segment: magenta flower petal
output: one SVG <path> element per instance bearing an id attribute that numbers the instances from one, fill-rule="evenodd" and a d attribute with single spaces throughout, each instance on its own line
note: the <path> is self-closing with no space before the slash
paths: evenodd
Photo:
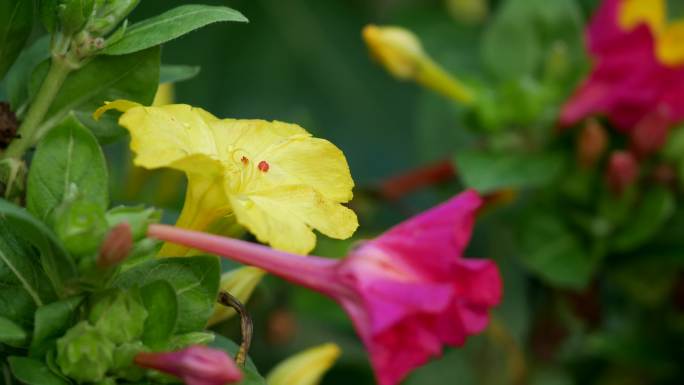
<path id="1" fill-rule="evenodd" d="M 631 132 L 638 123 L 658 109 L 669 110 L 668 123 L 673 124 L 684 120 L 684 66 L 671 67 L 663 64 L 657 59 L 654 34 L 646 24 L 639 25 L 629 30 L 622 29 L 619 24 L 619 9 L 623 0 L 605 0 L 595 15 L 587 31 L 588 48 L 594 59 L 593 68 L 589 76 L 580 86 L 562 108 L 559 119 L 562 126 L 572 125 L 591 115 L 603 115 L 623 132 Z"/>

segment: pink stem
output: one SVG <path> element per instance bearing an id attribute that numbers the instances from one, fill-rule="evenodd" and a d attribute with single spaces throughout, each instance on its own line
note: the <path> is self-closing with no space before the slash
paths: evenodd
<path id="1" fill-rule="evenodd" d="M 236 239 L 203 233 L 162 224 L 153 224 L 148 227 L 148 236 L 161 240 L 178 244 L 222 256 L 228 259 L 260 268 L 294 283 L 332 296 L 346 291 L 339 282 L 336 275 L 338 261 L 315 256 L 303 256 L 280 251 L 261 245 Z"/>

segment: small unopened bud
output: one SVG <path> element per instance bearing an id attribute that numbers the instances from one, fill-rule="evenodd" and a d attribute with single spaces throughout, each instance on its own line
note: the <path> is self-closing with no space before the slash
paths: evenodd
<path id="1" fill-rule="evenodd" d="M 635 157 L 631 153 L 624 151 L 616 151 L 611 154 L 606 172 L 606 181 L 610 189 L 617 194 L 621 194 L 625 189 L 633 184 L 637 180 L 639 171 L 639 166 Z"/>
<path id="2" fill-rule="evenodd" d="M 425 87 L 433 90 L 460 103 L 471 104 L 475 99 L 473 91 L 451 75 L 435 62 L 425 53 L 417 36 L 410 31 L 400 27 L 367 25 L 362 32 L 362 36 L 368 47 L 371 55 L 387 69 L 392 75 L 401 80 L 412 80 Z"/>
<path id="3" fill-rule="evenodd" d="M 604 128 L 596 119 L 590 119 L 584 126 L 577 140 L 577 159 L 582 167 L 587 168 L 593 167 L 603 154 L 608 144 L 608 138 Z"/>
<path id="4" fill-rule="evenodd" d="M 394 76 L 400 79 L 407 80 L 414 78 L 419 69 L 421 61 L 426 57 L 419 39 L 411 32 L 403 28 L 390 26 L 380 27 L 373 25 L 368 25 L 362 30 L 362 35 L 369 49 L 372 56 L 379 62 Z"/>
<path id="5" fill-rule="evenodd" d="M 199 345 L 174 352 L 148 353 L 139 353 L 135 358 L 134 362 L 141 367 L 157 370 L 180 378 L 188 385 L 223 385 L 240 381 L 242 377 L 242 373 L 235 363 L 225 352 Z"/>
<path id="6" fill-rule="evenodd" d="M 109 232 L 101 246 L 97 261 L 97 265 L 100 267 L 111 267 L 116 265 L 126 259 L 133 247 L 133 239 L 131 227 L 128 223 L 124 222 L 117 225 Z"/>
<path id="7" fill-rule="evenodd" d="M 641 120 L 635 127 L 631 135 L 631 149 L 638 157 L 642 158 L 651 154 L 662 148 L 666 141 L 668 134 L 671 121 L 669 112 L 667 108 L 663 107 L 648 115 Z"/>

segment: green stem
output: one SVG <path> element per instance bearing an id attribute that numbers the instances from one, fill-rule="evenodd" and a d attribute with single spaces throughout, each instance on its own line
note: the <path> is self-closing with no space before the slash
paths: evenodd
<path id="1" fill-rule="evenodd" d="M 21 158 L 28 149 L 32 146 L 40 139 L 38 130 L 48 110 L 66 78 L 73 68 L 65 61 L 53 58 L 48 72 L 34 100 L 29 109 L 27 114 L 18 131 L 19 137 L 13 140 L 2 156 L 4 158 Z"/>

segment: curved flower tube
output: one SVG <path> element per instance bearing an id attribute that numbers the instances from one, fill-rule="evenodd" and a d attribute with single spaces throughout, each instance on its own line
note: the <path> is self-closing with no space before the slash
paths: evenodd
<path id="1" fill-rule="evenodd" d="M 242 373 L 235 363 L 225 352 L 199 345 L 195 345 L 179 351 L 155 353 L 142 352 L 137 354 L 134 361 L 137 365 L 145 368 L 154 369 L 180 378 L 188 385 L 222 385 L 239 382 L 242 378 Z"/>
<path id="2" fill-rule="evenodd" d="M 219 119 L 204 110 L 181 104 L 147 107 L 125 100 L 118 100 L 107 104 L 94 112 L 96 118 L 108 110 L 115 109 L 123 112 L 118 122 L 131 133 L 131 149 L 136 153 L 134 164 L 150 169 L 169 167 L 185 172 L 188 178 L 188 186 L 184 206 L 176 226 L 190 229 L 204 230 L 221 217 L 234 216 L 235 220 L 248 229 L 262 242 L 268 243 L 275 248 L 296 253 L 306 254 L 314 248 L 316 240 L 313 228 L 332 238 L 345 239 L 352 235 L 358 226 L 356 214 L 341 204 L 350 201 L 354 184 L 344 154 L 329 141 L 313 137 L 300 126 L 276 121 Z M 187 248 L 166 245 L 160 254 L 164 256 L 185 255 Z"/>
<path id="3" fill-rule="evenodd" d="M 569 126 L 591 115 L 598 114 L 604 115 L 622 132 L 632 132 L 639 123 L 656 115 L 665 115 L 666 122 L 670 125 L 684 120 L 684 44 L 681 38 L 684 34 L 684 20 L 667 24 L 665 0 L 604 0 L 587 31 L 588 48 L 594 59 L 594 65 L 591 73 L 561 110 L 560 125 Z"/>
<path id="4" fill-rule="evenodd" d="M 463 344 L 468 336 L 483 331 L 488 323 L 490 309 L 500 302 L 502 291 L 501 279 L 496 265 L 489 260 L 463 259 L 462 254 L 469 241 L 476 213 L 483 201 L 474 191 L 467 191 L 452 199 L 396 226 L 377 238 L 363 243 L 342 260 L 335 260 L 319 257 L 302 257 L 244 241 L 191 231 L 164 225 L 151 225 L 147 233 L 151 237 L 188 246 L 261 268 L 295 283 L 323 293 L 336 301 L 346 310 L 370 355 L 371 362 L 380 385 L 394 385 L 401 381 L 409 372 L 441 353 L 443 345 L 458 346 Z"/>

